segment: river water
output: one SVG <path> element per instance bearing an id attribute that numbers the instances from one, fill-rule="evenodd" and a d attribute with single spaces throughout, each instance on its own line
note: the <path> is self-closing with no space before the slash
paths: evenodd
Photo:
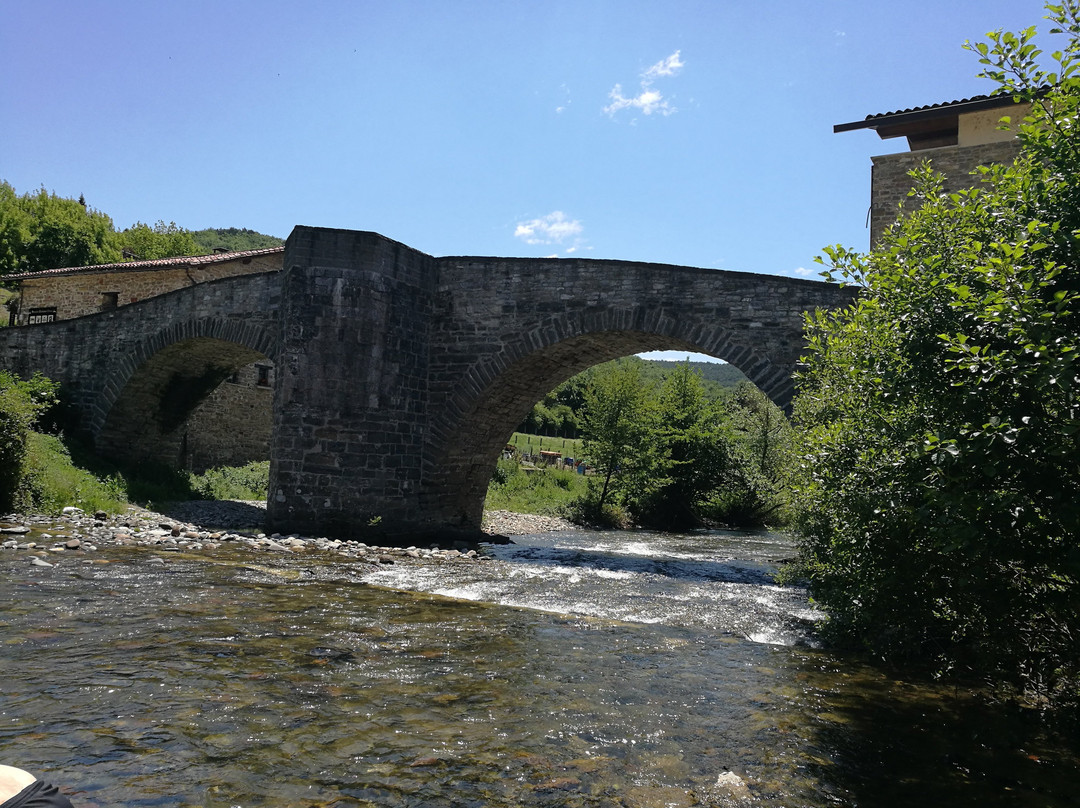
<path id="1" fill-rule="evenodd" d="M 77 806 L 683 806 L 1063 806 L 1080 804 L 1080 743 L 1047 733 L 1031 715 L 983 706 L 963 690 L 919 684 L 819 648 L 813 631 L 818 617 L 802 589 L 776 587 L 771 573 L 793 550 L 779 534 L 716 531 L 689 535 L 574 532 L 515 537 L 515 545 L 487 547 L 488 561 L 372 567 L 333 556 L 257 555 L 223 548 L 208 558 L 173 553 L 155 563 L 148 548 L 111 548 L 99 558 L 48 568 L 30 566 L 24 553 L 0 553 L 0 761 L 24 766 L 62 784 Z"/>

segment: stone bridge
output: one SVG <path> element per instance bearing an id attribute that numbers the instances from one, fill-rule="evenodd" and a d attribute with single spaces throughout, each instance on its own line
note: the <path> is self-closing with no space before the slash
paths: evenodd
<path id="1" fill-rule="evenodd" d="M 25 374 L 37 370 L 59 381 L 100 452 L 123 447 L 175 448 L 184 421 L 199 402 L 234 370 L 263 356 L 276 363 L 268 527 L 283 532 L 358 538 L 369 531 L 400 539 L 478 531 L 487 483 L 503 445 L 537 400 L 556 385 L 593 364 L 657 348 L 703 352 L 732 362 L 780 406 L 789 406 L 793 393 L 792 373 L 803 346 L 802 312 L 848 304 L 855 293 L 829 284 L 774 276 L 611 260 L 432 257 L 373 233 L 298 226 L 288 240 L 282 271 L 212 281 L 102 313 L 66 321 L 0 330 L 0 366 Z"/>

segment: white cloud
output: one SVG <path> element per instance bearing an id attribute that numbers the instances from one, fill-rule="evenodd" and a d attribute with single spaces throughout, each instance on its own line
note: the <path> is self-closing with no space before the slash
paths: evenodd
<path id="1" fill-rule="evenodd" d="M 809 277 L 816 274 L 814 270 L 799 266 L 793 270 L 794 274 L 803 277 Z"/>
<path id="2" fill-rule="evenodd" d="M 546 244 L 561 244 L 568 239 L 576 240 L 584 230 L 583 226 L 580 221 L 570 219 L 561 211 L 555 211 L 545 216 L 528 221 L 517 223 L 514 236 L 531 245 Z"/>
<path id="3" fill-rule="evenodd" d="M 642 92 L 634 98 L 627 98 L 622 95 L 622 86 L 617 84 L 608 95 L 613 102 L 602 110 L 610 116 L 623 109 L 632 108 L 640 109 L 643 114 L 648 115 L 658 112 L 666 116 L 676 111 L 662 96 L 658 91 L 643 88 Z"/>
<path id="4" fill-rule="evenodd" d="M 604 107 L 602 111 L 611 116 L 624 109 L 636 109 L 647 115 L 658 113 L 666 116 L 678 111 L 652 85 L 657 78 L 675 76 L 685 64 L 680 58 L 681 51 L 676 51 L 649 68 L 641 74 L 640 91 L 636 96 L 628 97 L 624 95 L 621 84 L 616 84 L 609 94 L 612 103 Z"/>
<path id="5" fill-rule="evenodd" d="M 642 75 L 643 80 L 650 81 L 661 76 L 673 76 L 685 65 L 680 59 L 681 51 L 677 51 L 651 67 Z"/>

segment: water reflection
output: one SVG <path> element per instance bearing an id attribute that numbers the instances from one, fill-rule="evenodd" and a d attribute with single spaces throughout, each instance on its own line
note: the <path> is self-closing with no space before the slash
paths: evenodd
<path id="1" fill-rule="evenodd" d="M 1070 805 L 1077 752 L 1009 716 L 983 712 L 961 694 L 907 684 L 804 645 L 766 645 L 743 638 L 782 615 L 798 631 L 806 597 L 779 588 L 758 578 L 732 580 L 740 563 L 753 570 L 785 551 L 780 540 L 753 538 L 693 550 L 694 537 L 632 536 L 620 550 L 617 537 L 605 535 L 598 546 L 570 547 L 583 537 L 537 537 L 483 564 L 397 569 L 433 592 L 387 590 L 386 572 L 329 559 L 220 556 L 217 563 L 179 558 L 151 566 L 144 552 L 116 550 L 111 563 L 39 569 L 1 554 L 0 756 L 70 785 L 79 806 L 357 806 L 653 806 L 708 804 L 718 775 L 728 768 L 747 780 L 758 803 L 780 806 L 891 805 L 915 800 L 944 805 Z M 541 595 L 540 609 L 439 597 L 434 590 L 471 588 L 523 601 Z M 685 555 L 696 551 L 709 572 L 684 575 Z M 663 621 L 646 623 L 602 616 L 635 611 Z"/>

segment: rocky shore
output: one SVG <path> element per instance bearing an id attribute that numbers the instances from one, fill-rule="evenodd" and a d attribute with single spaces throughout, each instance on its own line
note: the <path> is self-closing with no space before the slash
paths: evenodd
<path id="1" fill-rule="evenodd" d="M 112 547 L 146 547 L 158 553 L 212 554 L 220 548 L 230 548 L 258 553 L 325 553 L 373 564 L 385 564 L 447 560 L 480 561 L 484 559 L 482 548 L 463 545 L 449 549 L 415 546 L 402 548 L 370 545 L 356 541 L 264 533 L 259 528 L 265 514 L 265 503 L 256 501 L 192 501 L 169 506 L 163 514 L 131 505 L 124 515 L 88 514 L 77 508 L 67 508 L 58 516 L 12 514 L 0 517 L 0 553 L 22 551 L 34 566 L 54 566 L 64 561 L 88 557 Z M 574 529 L 573 524 L 559 518 L 497 511 L 485 514 L 483 529 L 494 537 Z M 151 561 L 165 563 L 163 556 L 152 556 Z"/>

